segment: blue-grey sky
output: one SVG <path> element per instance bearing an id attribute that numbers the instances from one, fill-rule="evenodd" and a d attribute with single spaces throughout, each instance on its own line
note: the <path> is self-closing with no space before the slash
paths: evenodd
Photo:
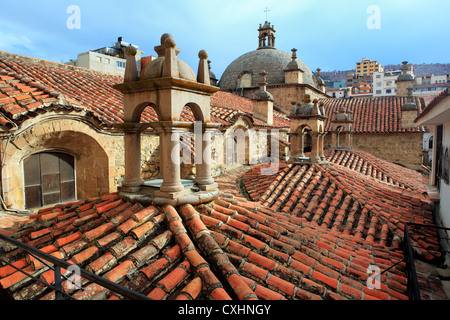
<path id="1" fill-rule="evenodd" d="M 266 20 L 265 7 L 269 8 L 268 19 L 276 28 L 276 48 L 289 52 L 293 47 L 298 50 L 297 55 L 313 70 L 319 67 L 324 71 L 353 69 L 357 61 L 364 57 L 378 61 L 382 64 L 400 64 L 404 59 L 412 63 L 450 63 L 449 23 L 450 1 L 446 0 L 225 0 L 131 0 L 125 1 L 105 0 L 21 0 L 2 3 L 0 13 L 0 50 L 52 61 L 63 62 L 76 58 L 78 53 L 113 45 L 119 36 L 124 37 L 124 41 L 138 45 L 148 55 L 156 55 L 153 48 L 158 45 L 162 34 L 171 32 L 181 50 L 179 58 L 185 61 L 196 71 L 199 50 L 206 49 L 212 62 L 212 70 L 218 78 L 230 63 L 241 55 L 258 47 L 258 25 Z M 73 11 L 67 12 L 71 4 L 79 7 L 79 29 L 68 29 L 67 20 L 73 21 Z"/>

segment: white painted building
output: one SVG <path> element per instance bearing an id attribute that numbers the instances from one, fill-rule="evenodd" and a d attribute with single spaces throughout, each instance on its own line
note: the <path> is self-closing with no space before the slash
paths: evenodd
<path id="1" fill-rule="evenodd" d="M 396 71 L 378 72 L 373 72 L 373 97 L 382 96 L 393 96 L 397 95 L 397 91 L 396 82 L 398 76 L 402 74 L 402 70 L 394 70 Z"/>
<path id="2" fill-rule="evenodd" d="M 91 50 L 87 52 L 78 54 L 77 60 L 72 60 L 65 63 L 67 64 L 90 69 L 105 72 L 122 75 L 124 75 L 126 63 L 126 47 L 130 46 L 130 44 L 123 41 L 123 37 L 119 37 L 114 47 L 105 47 L 95 50 Z M 132 45 L 137 48 L 136 61 L 138 69 L 139 71 L 141 69 L 140 62 L 141 58 L 144 51 L 140 50 L 138 46 Z"/>
<path id="3" fill-rule="evenodd" d="M 450 86 L 434 99 L 414 121 L 420 126 L 429 126 L 433 127 L 433 153 L 432 170 L 430 176 L 430 186 L 437 188 L 439 194 L 438 213 L 436 217 L 436 224 L 446 228 L 450 228 Z M 443 243 L 447 251 L 450 249 L 450 240 Z M 450 231 L 446 231 L 445 238 L 450 238 Z"/>
<path id="4" fill-rule="evenodd" d="M 413 93 L 414 96 L 437 96 L 443 91 L 450 87 L 450 75 L 443 75 L 435 76 L 434 74 L 428 75 L 415 78 Z"/>

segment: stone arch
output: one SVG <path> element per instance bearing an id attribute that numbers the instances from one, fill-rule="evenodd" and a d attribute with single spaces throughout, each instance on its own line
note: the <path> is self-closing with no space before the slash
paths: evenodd
<path id="1" fill-rule="evenodd" d="M 295 131 L 295 132 L 302 133 L 306 133 L 312 130 L 310 126 L 306 124 L 301 124 L 303 125 L 299 125 Z"/>
<path id="2" fill-rule="evenodd" d="M 240 123 L 228 129 L 225 134 L 226 141 L 225 146 L 225 153 L 227 161 L 227 164 L 230 164 L 230 160 L 235 159 L 237 161 L 231 161 L 231 164 L 235 164 L 234 162 L 241 164 L 249 164 L 253 161 L 251 159 L 252 149 L 252 145 L 250 142 L 252 138 L 252 134 L 250 129 L 246 126 Z"/>
<path id="3" fill-rule="evenodd" d="M 84 120 L 62 118 L 52 119 L 44 119 L 39 122 L 29 126 L 18 135 L 12 138 L 6 147 L 2 170 L 2 182 L 3 194 L 6 205 L 11 208 L 20 209 L 25 208 L 25 202 L 23 161 L 29 155 L 41 152 L 54 151 L 62 151 L 75 156 L 76 180 L 76 197 L 80 199 L 94 197 L 114 191 L 114 181 L 120 174 L 114 158 L 114 153 L 108 146 L 117 142 L 112 140 L 117 139 L 98 132 Z"/>
<path id="4" fill-rule="evenodd" d="M 76 165 L 75 157 L 80 158 L 72 152 L 63 148 L 50 148 L 50 149 L 27 155 L 22 159 L 24 180 L 25 208 L 28 209 L 39 208 L 44 206 L 73 201 L 76 199 Z"/>
<path id="5" fill-rule="evenodd" d="M 205 122 L 205 118 L 202 110 L 198 104 L 196 103 L 194 103 L 190 102 L 192 103 L 187 103 L 183 108 L 179 116 L 180 120 L 183 113 L 187 109 L 191 112 L 194 119 L 194 121 L 201 121 L 202 123 Z"/>
<path id="6" fill-rule="evenodd" d="M 139 104 L 134 110 L 133 115 L 131 120 L 136 123 L 145 122 L 150 122 L 157 121 L 161 118 L 161 113 L 157 105 L 153 103 L 146 102 Z"/>

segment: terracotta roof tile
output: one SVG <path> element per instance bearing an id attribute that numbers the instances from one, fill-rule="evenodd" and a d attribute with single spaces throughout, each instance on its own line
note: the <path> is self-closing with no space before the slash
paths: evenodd
<path id="1" fill-rule="evenodd" d="M 330 131 L 333 112 L 339 111 L 342 106 L 348 111 L 353 112 L 354 126 L 354 133 L 377 133 L 410 132 L 424 132 L 424 127 L 410 128 L 401 128 L 400 124 L 401 114 L 401 108 L 407 101 L 407 96 L 389 96 L 387 97 L 375 97 L 363 98 L 341 99 L 322 99 L 326 113 L 327 119 L 325 123 L 325 131 Z M 415 97 L 415 102 L 419 109 L 418 114 L 425 108 L 425 102 L 423 98 Z"/>
<path id="2" fill-rule="evenodd" d="M 17 55 L 4 52 L 0 52 L 0 125 L 13 127 L 12 122 L 21 123 L 25 118 L 35 116 L 38 109 L 44 111 L 64 108 L 84 113 L 107 127 L 115 123 L 123 123 L 123 95 L 112 86 L 123 82 L 123 77 L 115 75 L 67 65 Z M 289 128 L 289 119 L 283 114 L 274 110 L 274 124 L 270 125 L 263 121 L 252 117 L 253 111 L 253 101 L 233 94 L 220 91 L 212 95 L 211 104 L 211 114 L 213 122 L 225 125 L 230 125 L 241 115 L 246 115 L 253 119 L 253 124 L 258 127 L 269 127 Z M 145 108 L 141 116 L 141 122 L 152 122 L 157 120 L 157 115 L 154 108 Z M 184 121 L 194 121 L 194 117 L 190 108 L 184 106 L 181 117 Z"/>
<path id="3" fill-rule="evenodd" d="M 354 151 L 353 155 L 339 154 L 337 158 L 349 157 L 343 166 L 332 161 L 328 166 L 280 164 L 280 171 L 272 176 L 261 175 L 261 166 L 255 166 L 248 171 L 240 170 L 218 179 L 223 188 L 220 198 L 213 203 L 194 206 L 149 206 L 144 208 L 121 200 L 116 193 L 99 198 L 84 200 L 43 210 L 21 224 L 12 236 L 137 292 L 156 299 L 351 299 L 406 299 L 405 262 L 400 263 L 383 274 L 380 290 L 367 288 L 367 269 L 371 264 L 386 269 L 403 259 L 403 254 L 397 247 L 402 238 L 402 224 L 407 221 L 423 221 L 431 224 L 429 203 L 421 192 L 422 186 L 412 178 L 383 163 L 373 163 L 371 158 Z M 24 277 L 11 267 L 0 266 L 0 285 L 16 299 L 53 299 L 55 293 Z M 19 268 L 33 273 L 49 283 L 53 282 L 53 271 L 31 259 L 19 249 L 1 244 L 2 259 L 12 262 Z M 434 233 L 426 233 L 412 228 L 411 233 L 416 253 L 425 257 L 437 255 L 439 250 Z M 84 292 L 63 286 L 78 299 L 122 299 L 119 295 L 83 279 Z M 258 195 L 258 202 L 247 200 L 240 191 L 252 187 Z M 369 175 L 361 171 L 365 162 L 386 175 Z M 266 187 L 257 189 L 258 183 L 262 183 Z M 406 202 L 400 197 L 409 197 Z M 346 163 L 357 163 L 348 167 Z"/>

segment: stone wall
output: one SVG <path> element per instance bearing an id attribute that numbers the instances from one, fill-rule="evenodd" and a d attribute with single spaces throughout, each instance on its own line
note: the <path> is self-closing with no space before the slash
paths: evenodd
<path id="1" fill-rule="evenodd" d="M 353 136 L 353 148 L 365 151 L 370 153 L 377 157 L 396 163 L 405 165 L 420 166 L 422 163 L 422 153 L 423 133 L 402 133 L 380 134 L 369 134 L 355 133 Z M 329 148 L 331 145 L 331 135 L 329 132 L 325 137 L 325 148 Z"/>
<path id="2" fill-rule="evenodd" d="M 23 164 L 25 159 L 34 154 L 42 152 L 57 152 L 66 153 L 74 156 L 75 162 L 76 188 L 76 198 L 81 199 L 101 196 L 108 193 L 117 191 L 117 187 L 121 185 L 125 173 L 124 152 L 124 134 L 108 132 L 100 129 L 81 114 L 67 113 L 62 115 L 50 112 L 44 116 L 33 119 L 26 120 L 9 140 L 7 133 L 0 142 L 0 153 L 2 157 L 3 165 L 1 175 L 4 201 L 9 208 L 20 209 L 25 209 L 24 173 Z M 253 130 L 250 123 L 240 118 L 225 132 L 217 132 L 212 135 L 212 177 L 218 177 L 228 165 L 226 162 L 224 137 L 233 129 L 241 129 L 249 133 L 249 137 L 245 141 L 244 150 L 238 150 L 238 154 L 244 155 L 245 163 L 258 163 L 262 156 L 267 154 L 267 145 L 271 146 L 265 130 Z M 160 177 L 159 135 L 151 133 L 141 134 L 141 168 L 143 181 Z M 192 164 L 181 164 L 181 178 L 188 178 L 195 175 L 195 166 L 192 160 Z M 280 138 L 287 139 L 286 133 L 280 132 Z M 283 152 L 285 145 L 279 149 Z"/>
<path id="3" fill-rule="evenodd" d="M 23 161 L 32 154 L 43 152 L 58 152 L 67 153 L 75 157 L 76 195 L 78 199 L 97 197 L 108 193 L 117 191 L 117 186 L 121 184 L 124 174 L 124 146 L 123 135 L 119 133 L 110 133 L 100 130 L 83 117 L 71 116 L 60 117 L 56 115 L 49 115 L 38 120 L 28 120 L 21 125 L 19 132 L 14 134 L 9 141 L 5 136 L 0 145 L 3 164 L 2 171 L 2 184 L 4 201 L 8 207 L 16 209 L 25 209 L 24 177 L 23 172 Z M 158 152 L 159 140 L 158 136 L 153 134 L 143 134 L 142 139 L 142 179 L 149 179 L 155 177 L 159 174 L 159 156 Z"/>
<path id="4" fill-rule="evenodd" d="M 28 120 L 22 124 L 20 132 L 13 135 L 10 140 L 3 140 L 1 151 L 3 156 L 2 178 L 3 196 L 7 206 L 21 209 L 25 208 L 25 201 L 23 167 L 23 161 L 30 155 L 41 152 L 59 152 L 71 154 L 75 157 L 76 187 L 78 199 L 98 196 L 115 190 L 115 183 L 119 180 L 121 172 L 117 164 L 121 161 L 115 157 L 117 149 L 123 149 L 123 143 L 120 135 L 110 135 L 102 134 L 82 118 L 72 117 L 47 117 L 36 121 Z"/>

